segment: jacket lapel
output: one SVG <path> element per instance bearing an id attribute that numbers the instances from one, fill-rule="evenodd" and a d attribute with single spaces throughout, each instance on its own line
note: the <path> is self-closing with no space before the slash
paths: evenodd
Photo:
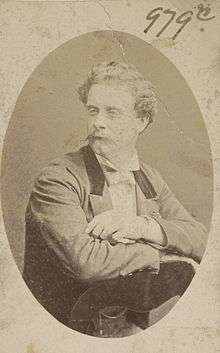
<path id="1" fill-rule="evenodd" d="M 89 145 L 85 145 L 82 149 L 83 156 L 87 173 L 89 179 L 90 185 L 90 194 L 92 194 L 101 196 L 103 193 L 103 191 L 105 183 L 105 177 L 101 167 L 94 153 Z"/>
<path id="2" fill-rule="evenodd" d="M 158 197 L 158 196 L 153 186 L 148 178 L 147 178 L 145 173 L 144 173 L 141 168 L 139 171 L 135 172 L 134 173 L 135 178 L 136 182 L 136 195 L 137 215 L 139 216 L 143 215 L 147 216 L 154 215 L 154 214 L 159 212 L 159 205 L 157 201 Z"/>
<path id="3" fill-rule="evenodd" d="M 112 203 L 109 190 L 105 181 L 104 174 L 96 157 L 89 145 L 83 147 L 83 155 L 88 177 L 90 182 L 90 193 L 89 197 L 92 210 L 94 216 L 102 212 L 112 209 Z"/>
<path id="4" fill-rule="evenodd" d="M 140 216 L 149 216 L 159 212 L 159 205 L 157 201 L 157 196 L 153 198 L 146 198 L 139 185 L 137 183 L 136 186 L 136 197 L 137 215 Z"/>
<path id="5" fill-rule="evenodd" d="M 153 186 L 142 169 L 138 170 L 133 172 L 134 176 L 136 182 L 139 186 L 146 199 L 155 198 L 157 194 Z"/>

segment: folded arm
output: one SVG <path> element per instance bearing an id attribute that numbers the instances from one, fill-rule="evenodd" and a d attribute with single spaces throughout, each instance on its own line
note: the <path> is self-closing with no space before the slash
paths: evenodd
<path id="1" fill-rule="evenodd" d="M 149 212 L 141 216 L 127 217 L 120 215 L 120 212 L 110 210 L 96 216 L 89 224 L 87 231 L 93 233 L 93 236 L 107 239 L 111 242 L 122 242 L 126 239 L 147 244 L 148 244 L 162 251 L 167 251 L 172 253 L 190 257 L 198 262 L 200 261 L 204 252 L 207 236 L 207 232 L 204 226 L 193 218 L 180 203 L 160 176 L 158 172 L 152 169 L 152 181 L 155 185 L 155 189 L 157 193 L 156 199 L 151 202 L 156 202 L 158 206 L 158 212 L 152 212 L 149 207 Z"/>
<path id="2" fill-rule="evenodd" d="M 174 253 L 178 253 L 192 258 L 198 262 L 200 261 L 204 253 L 207 239 L 207 231 L 202 224 L 195 220 L 176 198 L 157 171 L 154 171 L 158 182 L 158 196 L 159 212 L 151 215 L 160 226 L 163 233 L 166 237 L 166 245 L 162 247 L 157 247 L 163 250 L 167 250 Z"/>
<path id="3" fill-rule="evenodd" d="M 47 244 L 62 263 L 74 276 L 86 281 L 95 281 L 117 277 L 121 274 L 125 275 L 137 270 L 144 268 L 155 271 L 159 269 L 159 260 L 158 251 L 149 245 L 141 244 L 134 244 L 130 245 L 120 244 L 113 246 L 106 240 L 94 239 L 89 236 L 85 231 L 88 224 L 84 210 L 82 208 L 83 190 L 78 181 L 65 167 L 57 166 L 51 166 L 46 168 L 37 181 L 30 198 L 26 214 L 26 223 L 32 226 L 45 240 Z M 28 234 L 26 234 L 26 241 L 28 241 Z"/>

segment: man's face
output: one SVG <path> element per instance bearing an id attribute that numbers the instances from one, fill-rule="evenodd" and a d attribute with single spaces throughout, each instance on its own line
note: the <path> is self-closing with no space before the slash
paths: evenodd
<path id="1" fill-rule="evenodd" d="M 135 103 L 135 99 L 131 92 L 125 86 L 121 85 L 94 84 L 91 87 L 89 92 L 86 106 L 88 113 L 88 137 L 89 143 L 96 154 L 107 155 L 110 153 L 120 153 L 120 149 L 124 151 L 127 147 L 135 146 L 136 141 L 139 134 L 145 126 L 144 122 L 136 117 L 136 113 L 134 109 Z"/>

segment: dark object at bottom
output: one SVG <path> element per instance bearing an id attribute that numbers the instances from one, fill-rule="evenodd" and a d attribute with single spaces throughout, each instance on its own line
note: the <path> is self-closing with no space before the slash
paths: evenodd
<path id="1" fill-rule="evenodd" d="M 94 322 L 94 329 L 93 334 L 94 336 L 105 337 L 123 337 L 129 328 L 129 324 L 126 319 L 127 308 L 126 307 L 116 306 L 108 306 L 103 309 L 99 310 L 98 316 Z"/>
<path id="2" fill-rule="evenodd" d="M 131 276 L 121 277 L 117 279 L 101 282 L 89 288 L 78 300 L 74 306 L 70 316 L 69 327 L 85 334 L 102 337 L 123 337 L 133 333 L 129 331 L 132 323 L 143 330 L 150 326 L 149 317 L 152 310 L 161 306 L 172 298 L 178 298 L 183 294 L 189 285 L 195 273 L 193 266 L 189 263 L 182 261 L 171 261 L 173 262 L 161 263 L 160 271 L 158 275 L 151 274 L 148 270 L 138 271 Z M 157 314 L 158 320 L 165 315 L 161 310 L 161 317 Z M 170 304 L 168 312 L 172 307 Z"/>

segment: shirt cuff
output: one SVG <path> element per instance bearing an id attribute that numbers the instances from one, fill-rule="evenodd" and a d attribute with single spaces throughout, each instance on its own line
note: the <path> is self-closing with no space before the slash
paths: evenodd
<path id="1" fill-rule="evenodd" d="M 141 217 L 145 218 L 146 219 L 147 227 L 147 233 L 151 235 L 149 236 L 153 238 L 151 239 L 155 239 L 155 243 L 154 241 L 150 241 L 148 237 L 146 235 L 146 238 L 143 236 L 142 240 L 149 244 L 153 247 L 159 250 L 165 250 L 167 247 L 168 243 L 168 239 L 163 229 L 158 221 L 152 216 L 147 215 L 147 216 L 142 215 Z M 158 239 L 159 238 L 163 238 L 165 239 L 165 243 L 164 245 L 160 245 L 156 243 L 156 239 Z"/>

